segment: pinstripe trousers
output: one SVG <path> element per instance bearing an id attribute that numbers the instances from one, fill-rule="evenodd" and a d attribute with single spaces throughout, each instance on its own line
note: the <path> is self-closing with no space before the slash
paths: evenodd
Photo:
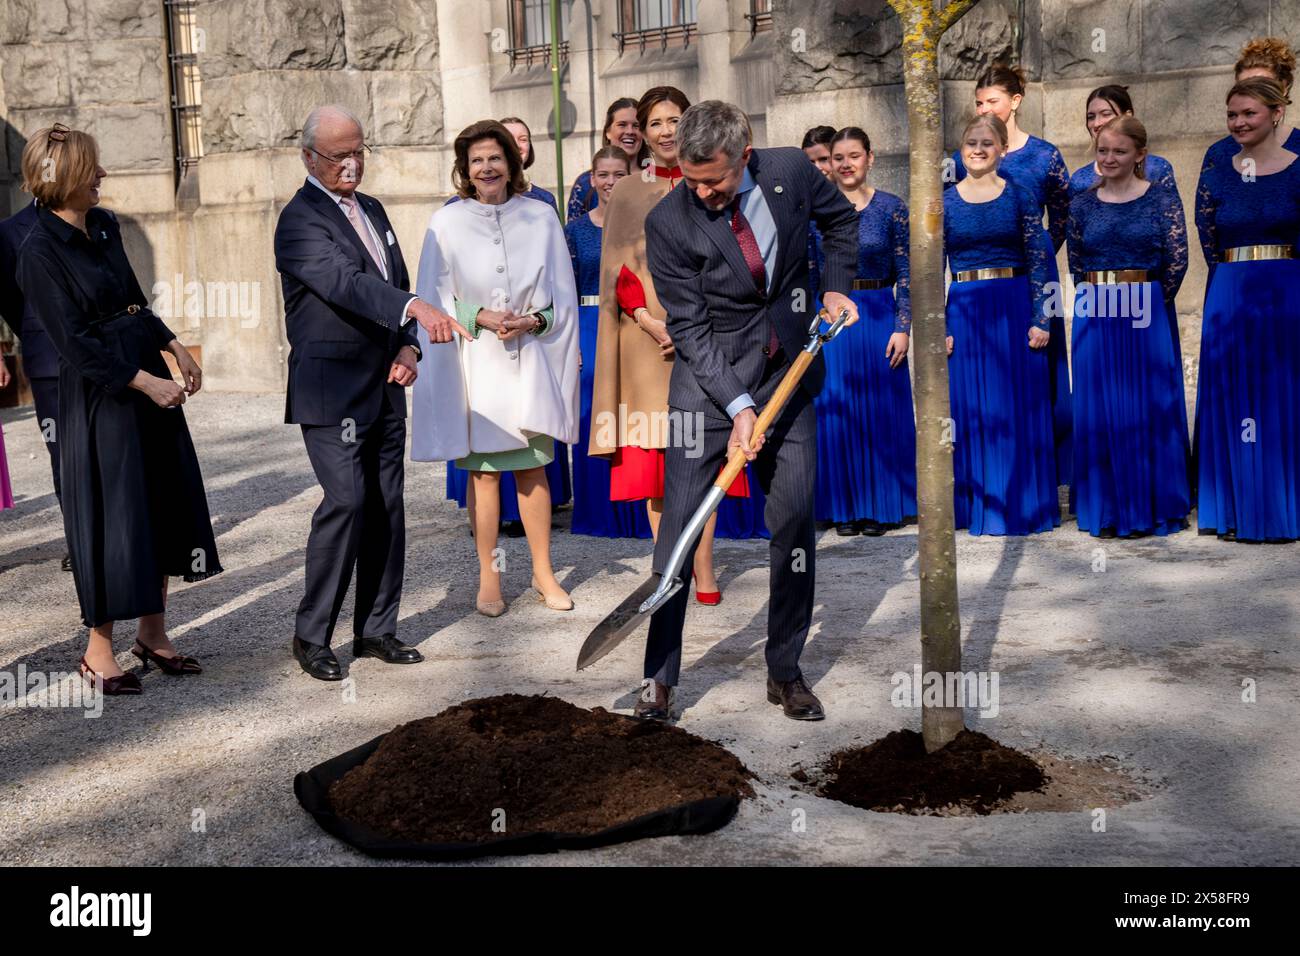
<path id="1" fill-rule="evenodd" d="M 801 388 L 796 391 L 754 462 L 754 471 L 767 498 L 764 518 L 770 533 L 770 588 L 765 655 L 770 678 L 787 682 L 800 676 L 799 661 L 811 621 L 815 586 L 815 550 L 814 489 L 816 465 L 816 420 L 812 398 Z M 654 554 L 654 571 L 661 574 L 683 529 L 717 477 L 726 456 L 732 424 L 720 419 L 704 418 L 703 453 L 690 457 L 679 432 L 680 415 L 672 415 L 666 459 L 664 507 Z M 692 545 L 681 570 L 683 588 L 651 617 L 643 676 L 673 687 L 679 682 L 684 619 L 690 596 L 690 583 L 695 549 Z M 753 395 L 760 409 L 789 365 L 783 363 L 774 368 Z"/>

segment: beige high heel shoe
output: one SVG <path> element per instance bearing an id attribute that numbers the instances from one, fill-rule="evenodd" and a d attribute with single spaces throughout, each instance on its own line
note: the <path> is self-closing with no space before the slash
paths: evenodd
<path id="1" fill-rule="evenodd" d="M 538 602 L 545 604 L 548 609 L 559 611 L 570 611 L 574 609 L 574 604 L 571 598 L 566 598 L 564 602 L 548 596 L 542 591 L 534 577 L 531 582 L 532 587 L 537 595 Z"/>

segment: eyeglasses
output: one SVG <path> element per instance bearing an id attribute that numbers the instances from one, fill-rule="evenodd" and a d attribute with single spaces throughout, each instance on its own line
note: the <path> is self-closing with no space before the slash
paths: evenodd
<path id="1" fill-rule="evenodd" d="M 359 162 L 364 161 L 366 155 L 373 152 L 372 148 L 363 143 L 361 149 L 346 153 L 336 157 L 326 155 L 311 147 L 304 147 L 327 162 L 334 165 L 340 165 L 348 159 L 353 158 Z"/>
<path id="2" fill-rule="evenodd" d="M 50 130 L 47 137 L 47 143 L 62 142 L 66 140 L 67 134 L 71 131 L 69 127 L 61 123 L 56 122 Z"/>

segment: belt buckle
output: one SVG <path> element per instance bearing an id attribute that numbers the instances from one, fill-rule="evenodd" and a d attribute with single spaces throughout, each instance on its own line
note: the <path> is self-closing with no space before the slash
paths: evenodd
<path id="1" fill-rule="evenodd" d="M 127 306 L 126 312 L 130 315 L 134 315 L 140 311 L 140 305 L 133 303 Z"/>

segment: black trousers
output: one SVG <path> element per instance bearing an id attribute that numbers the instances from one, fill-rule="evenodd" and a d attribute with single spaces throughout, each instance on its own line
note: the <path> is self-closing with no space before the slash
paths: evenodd
<path id="1" fill-rule="evenodd" d="M 812 397 L 799 388 L 772 429 L 753 467 L 767 499 L 764 517 L 770 533 L 770 592 L 765 653 L 769 676 L 780 682 L 800 677 L 799 661 L 811 621 L 815 586 L 815 550 L 814 489 L 816 465 L 816 420 Z M 666 452 L 664 509 L 654 555 L 654 570 L 662 574 L 679 535 L 717 477 L 726 456 L 731 423 L 716 419 L 704 418 L 703 453 L 691 458 L 679 432 L 681 411 L 670 417 L 669 445 Z M 643 676 L 667 685 L 677 685 L 680 674 L 683 624 L 688 603 L 695 546 L 691 547 L 681 570 L 683 588 L 651 618 Z M 774 389 L 783 365 L 753 395 L 760 408 Z"/>
<path id="2" fill-rule="evenodd" d="M 406 420 L 384 399 L 379 420 L 368 424 L 316 426 L 301 425 L 309 458 L 325 496 L 313 516 L 307 547 L 305 592 L 296 616 L 295 634 L 302 642 L 328 646 L 355 567 L 357 578 L 353 630 L 356 637 L 377 637 L 396 633 L 404 569 L 405 531 L 403 494 Z"/>
<path id="3" fill-rule="evenodd" d="M 59 406 L 59 381 L 57 377 L 31 379 L 30 383 L 34 399 L 37 426 L 41 429 L 50 458 L 54 489 L 57 498 L 62 502 L 60 458 L 59 458 L 57 426 Z"/>

